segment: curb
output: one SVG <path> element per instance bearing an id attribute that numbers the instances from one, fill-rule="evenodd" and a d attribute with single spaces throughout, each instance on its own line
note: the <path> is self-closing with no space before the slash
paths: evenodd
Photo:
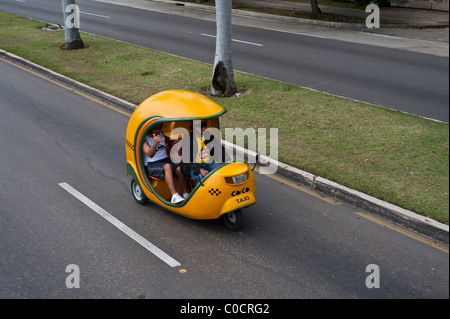
<path id="1" fill-rule="evenodd" d="M 301 170 L 278 161 L 263 155 L 258 159 L 261 167 L 273 166 L 277 167 L 276 173 L 296 182 L 313 188 L 338 199 L 374 214 L 382 217 L 447 245 L 449 244 L 449 226 L 444 224 L 368 195 L 323 178 Z M 136 107 L 134 104 L 79 82 L 13 54 L 0 49 L 0 57 L 49 77 L 59 82 L 77 89 L 93 96 L 105 102 L 130 112 L 133 112 Z M 257 153 L 223 140 L 224 148 L 235 156 L 241 156 L 238 158 L 252 157 L 254 159 Z"/>
<path id="2" fill-rule="evenodd" d="M 129 102 L 116 97 L 107 93 L 94 88 L 65 76 L 27 60 L 18 56 L 0 49 L 0 56 L 10 61 L 27 68 L 49 77 L 57 81 L 72 87 L 96 97 L 105 102 L 116 106 L 131 112 L 133 112 L 136 107 L 135 105 Z"/>
<path id="3" fill-rule="evenodd" d="M 278 166 L 276 173 L 288 179 L 315 189 L 359 208 L 388 220 L 445 244 L 449 245 L 449 226 L 413 212 L 363 193 L 299 169 L 278 161 L 266 156 L 260 156 L 259 163 L 263 166 Z M 223 141 L 226 149 L 243 159 L 247 154 L 247 158 L 255 158 L 256 152 L 248 150 L 227 141 Z"/>

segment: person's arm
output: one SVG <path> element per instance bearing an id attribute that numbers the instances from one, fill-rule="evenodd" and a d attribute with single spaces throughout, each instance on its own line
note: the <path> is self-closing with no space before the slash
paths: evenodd
<path id="1" fill-rule="evenodd" d="M 200 175 L 205 176 L 210 172 L 200 167 L 197 167 L 194 171 L 194 175 L 197 175 L 202 174 Z"/>
<path id="2" fill-rule="evenodd" d="M 148 156 L 151 158 L 155 155 L 156 151 L 156 148 L 154 146 L 150 146 L 148 142 L 149 141 L 145 141 L 143 145 L 143 152 Z"/>
<path id="3" fill-rule="evenodd" d="M 203 176 L 205 176 L 210 172 L 202 168 L 200 170 L 200 174 Z"/>
<path id="4" fill-rule="evenodd" d="M 160 135 L 156 136 L 154 134 L 153 139 L 154 141 L 152 146 L 150 146 L 147 140 L 144 142 L 143 146 L 143 150 L 145 154 L 151 158 L 155 155 L 157 146 L 163 139 Z"/>

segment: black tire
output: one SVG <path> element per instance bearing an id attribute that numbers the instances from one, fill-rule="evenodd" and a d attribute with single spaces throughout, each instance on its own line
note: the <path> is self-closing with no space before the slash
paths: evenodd
<path id="1" fill-rule="evenodd" d="M 223 221 L 225 225 L 229 230 L 233 231 L 237 231 L 242 226 L 243 218 L 242 210 L 235 210 L 237 211 L 230 212 L 223 215 L 222 216 Z"/>
<path id="2" fill-rule="evenodd" d="M 148 199 L 144 193 L 139 183 L 132 179 L 131 182 L 131 191 L 133 196 L 137 203 L 144 205 L 147 203 Z"/>

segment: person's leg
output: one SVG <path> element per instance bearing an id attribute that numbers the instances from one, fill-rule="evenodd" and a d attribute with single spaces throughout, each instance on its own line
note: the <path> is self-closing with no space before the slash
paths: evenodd
<path id="1" fill-rule="evenodd" d="M 212 161 L 214 162 L 207 163 L 203 163 L 201 164 L 202 168 L 208 171 L 209 172 L 213 170 L 221 165 L 221 163 L 219 163 Z"/>
<path id="2" fill-rule="evenodd" d="M 183 195 L 187 193 L 188 193 L 187 183 L 186 182 L 184 176 L 181 172 L 180 166 L 179 165 L 176 169 L 176 175 L 178 179 L 178 182 L 182 189 L 183 193 Z"/>
<path id="3" fill-rule="evenodd" d="M 212 170 L 221 165 L 219 164 L 221 163 L 212 162 L 210 163 L 200 163 L 199 166 L 204 170 L 208 171 L 208 173 Z M 199 183 L 201 179 L 203 179 L 204 176 L 201 174 L 196 174 L 193 172 L 197 170 L 191 170 L 190 173 L 191 180 L 192 179 L 196 181 L 196 183 Z"/>
<path id="4" fill-rule="evenodd" d="M 191 180 L 192 179 L 197 183 L 201 182 L 200 181 L 200 179 L 199 175 L 195 175 L 194 172 L 194 170 L 191 170 L 190 173 Z"/>
<path id="5" fill-rule="evenodd" d="M 176 190 L 174 176 L 173 177 L 172 165 L 169 163 L 165 163 L 164 166 L 165 180 L 172 195 L 171 202 L 171 203 L 176 204 L 181 202 L 185 199 L 184 198 L 180 196 Z"/>
<path id="6" fill-rule="evenodd" d="M 175 186 L 173 173 L 172 170 L 172 166 L 168 163 L 167 162 L 164 166 L 164 172 L 165 180 L 172 195 L 172 196 L 177 193 Z"/>

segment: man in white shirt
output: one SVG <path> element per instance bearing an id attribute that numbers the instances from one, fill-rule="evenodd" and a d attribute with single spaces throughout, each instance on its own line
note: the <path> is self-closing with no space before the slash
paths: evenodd
<path id="1" fill-rule="evenodd" d="M 144 164 L 148 175 L 158 178 L 164 178 L 172 195 L 171 203 L 176 204 L 181 202 L 185 199 L 176 192 L 174 175 L 176 175 L 185 195 L 188 194 L 185 180 L 183 174 L 181 173 L 179 164 L 173 163 L 167 154 L 165 144 L 165 138 L 161 131 L 162 127 L 162 124 L 157 124 L 156 127 L 152 128 L 146 137 L 143 145 L 144 159 Z"/>

